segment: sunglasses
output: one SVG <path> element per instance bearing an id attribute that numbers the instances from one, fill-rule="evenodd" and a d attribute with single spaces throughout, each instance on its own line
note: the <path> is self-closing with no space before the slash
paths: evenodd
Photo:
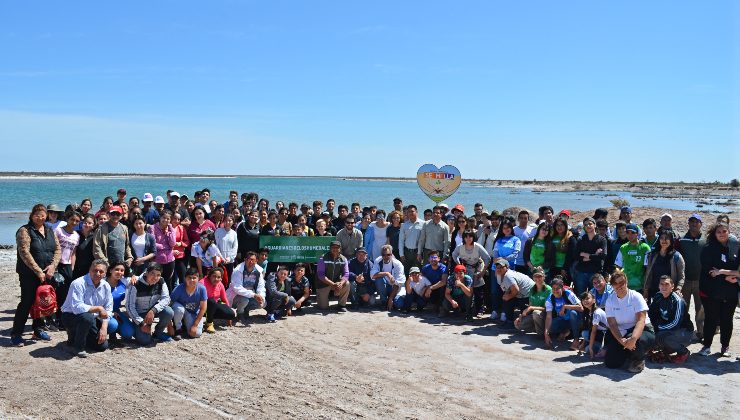
<path id="1" fill-rule="evenodd" d="M 383 257 L 388 257 L 392 255 L 393 254 L 382 254 Z"/>

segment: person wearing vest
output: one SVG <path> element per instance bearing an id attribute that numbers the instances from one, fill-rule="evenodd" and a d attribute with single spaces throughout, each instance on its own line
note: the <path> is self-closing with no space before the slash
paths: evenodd
<path id="1" fill-rule="evenodd" d="M 159 264 L 155 263 L 148 266 L 144 276 L 129 289 L 126 298 L 126 312 L 133 323 L 137 326 L 134 337 L 137 343 L 148 346 L 155 339 L 162 342 L 168 342 L 174 339 L 165 333 L 165 329 L 174 317 L 174 311 L 170 306 L 170 295 L 166 283 L 162 277 L 162 268 Z M 159 317 L 157 324 L 152 332 L 152 326 L 155 317 Z"/>
<path id="2" fill-rule="evenodd" d="M 701 301 L 699 288 L 701 273 L 701 251 L 706 242 L 702 235 L 702 217 L 698 214 L 692 214 L 688 220 L 688 224 L 689 228 L 686 234 L 680 239 L 678 248 L 685 261 L 685 279 L 682 291 L 681 293 L 686 302 L 687 307 L 691 306 L 692 298 L 694 305 L 694 318 L 697 338 L 701 340 L 703 336 L 703 328 L 705 316 Z"/>
<path id="3" fill-rule="evenodd" d="M 16 268 L 19 278 L 21 293 L 21 298 L 15 313 L 11 335 L 11 344 L 15 346 L 23 346 L 25 342 L 22 337 L 23 331 L 31 308 L 36 297 L 36 289 L 43 283 L 52 279 L 61 257 L 61 248 L 57 238 L 52 229 L 45 225 L 47 214 L 46 207 L 42 204 L 36 204 L 30 214 L 28 223 L 20 228 L 16 234 L 17 261 Z M 43 318 L 33 319 L 33 339 L 48 341 L 52 338 L 43 329 Z"/>
<path id="4" fill-rule="evenodd" d="M 348 261 L 341 253 L 341 243 L 338 241 L 332 241 L 330 247 L 330 251 L 319 258 L 317 265 L 317 277 L 316 286 L 317 304 L 320 309 L 329 309 L 329 296 L 331 292 L 339 299 L 338 312 L 346 312 L 346 304 L 350 291 Z"/>
<path id="5" fill-rule="evenodd" d="M 234 268 L 233 275 L 231 282 L 227 291 L 227 297 L 230 301 L 233 308 L 236 308 L 237 316 L 244 325 L 248 325 L 249 311 L 265 307 L 266 299 L 266 294 L 265 283 L 262 270 L 257 266 L 257 256 L 255 252 L 251 251 L 246 251 L 244 262 Z"/>

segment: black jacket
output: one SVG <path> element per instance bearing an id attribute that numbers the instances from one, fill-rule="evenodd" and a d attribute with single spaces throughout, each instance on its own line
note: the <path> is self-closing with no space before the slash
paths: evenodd
<path id="1" fill-rule="evenodd" d="M 656 332 L 663 331 L 668 331 L 680 329 L 685 329 L 693 331 L 693 326 L 688 313 L 688 306 L 683 298 L 674 293 L 665 298 L 661 293 L 657 293 L 654 297 L 649 309 L 649 315 L 650 321 Z"/>
<path id="2" fill-rule="evenodd" d="M 728 243 L 727 247 L 714 240 L 708 241 L 701 252 L 701 265 L 700 292 L 708 297 L 721 300 L 732 300 L 737 299 L 738 289 L 738 283 L 730 283 L 726 281 L 724 275 L 719 275 L 713 278 L 709 273 L 713 268 L 722 269 L 737 270 L 739 265 L 738 254 L 739 243 L 731 239 Z"/>

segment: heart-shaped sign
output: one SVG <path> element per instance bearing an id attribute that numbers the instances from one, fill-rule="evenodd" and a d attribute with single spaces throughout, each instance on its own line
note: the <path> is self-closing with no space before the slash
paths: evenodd
<path id="1" fill-rule="evenodd" d="M 459 171 L 456 167 L 450 165 L 446 165 L 440 168 L 432 164 L 425 164 L 420 167 L 417 172 L 417 182 L 422 191 L 431 199 L 438 204 L 455 193 L 461 184 L 461 175 Z"/>

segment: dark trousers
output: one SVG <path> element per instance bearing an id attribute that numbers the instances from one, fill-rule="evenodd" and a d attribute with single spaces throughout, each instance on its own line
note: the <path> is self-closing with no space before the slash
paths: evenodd
<path id="1" fill-rule="evenodd" d="M 441 305 L 444 299 L 445 289 L 445 287 L 440 287 L 440 288 L 433 290 L 432 291 L 429 300 L 428 298 L 428 302 L 434 305 Z"/>
<path id="2" fill-rule="evenodd" d="M 417 267 L 422 268 L 418 259 L 418 249 L 410 249 L 404 247 L 404 251 L 405 261 L 404 267 L 405 275 L 408 276 L 411 267 Z"/>
<path id="3" fill-rule="evenodd" d="M 410 294 L 407 294 L 404 299 L 404 303 L 403 308 L 405 310 L 410 310 L 413 303 L 416 303 L 418 310 L 422 310 L 426 304 L 426 299 L 421 295 L 417 294 L 415 290 L 412 289 Z"/>
<path id="4" fill-rule="evenodd" d="M 511 299 L 503 301 L 502 308 L 504 313 L 506 314 L 507 320 L 512 321 L 515 319 L 514 314 L 515 309 L 523 310 L 528 306 L 529 298 L 518 298 L 516 297 Z"/>
<path id="5" fill-rule="evenodd" d="M 108 342 L 107 338 L 102 344 L 97 344 L 98 335 L 102 321 L 96 318 L 94 314 L 90 313 L 84 313 L 76 315 L 69 312 L 62 312 L 62 321 L 67 329 L 68 337 L 72 345 L 77 352 L 84 350 L 86 348 L 97 351 L 105 351 L 108 347 Z"/>
<path id="6" fill-rule="evenodd" d="M 174 289 L 174 277 L 175 261 L 165 264 L 161 264 L 162 268 L 162 276 L 166 283 L 168 287 L 170 294 Z"/>
<path id="7" fill-rule="evenodd" d="M 737 294 L 734 299 L 722 300 L 706 297 L 701 298 L 705 316 L 703 332 L 703 345 L 708 347 L 711 346 L 716 330 L 718 324 L 720 328 L 720 340 L 722 347 L 728 347 L 730 342 L 733 330 L 733 319 L 735 310 L 738 303 Z"/>
<path id="8" fill-rule="evenodd" d="M 188 259 L 184 257 L 175 260 L 175 273 L 177 277 L 179 283 L 185 283 L 185 274 L 187 270 L 188 264 Z M 174 285 L 174 280 L 173 283 Z"/>
<path id="9" fill-rule="evenodd" d="M 462 312 L 466 315 L 466 318 L 469 318 L 473 316 L 473 297 L 463 294 L 452 298 L 457 302 L 459 306 L 457 311 Z M 445 311 L 449 311 L 453 310 L 452 304 L 445 298 L 443 302 L 443 307 Z"/>
<path id="10" fill-rule="evenodd" d="M 31 275 L 19 274 L 21 293 L 20 301 L 17 307 L 14 319 L 11 335 L 16 336 L 22 335 L 27 320 L 29 316 L 29 312 L 35 300 L 37 288 L 40 284 L 39 278 L 32 274 Z M 43 326 L 43 319 L 33 319 L 32 326 L 34 331 L 40 330 Z"/>
<path id="11" fill-rule="evenodd" d="M 62 264 L 60 263 L 57 267 L 57 271 L 61 274 L 64 279 L 64 283 L 55 285 L 55 290 L 57 301 L 57 305 L 58 307 L 56 315 L 57 319 L 61 319 L 61 307 L 65 301 L 72 281 L 74 280 L 72 266 L 69 264 Z"/>
<path id="12" fill-rule="evenodd" d="M 234 310 L 227 305 L 221 302 L 218 302 L 214 299 L 207 299 L 206 322 L 211 323 L 215 319 L 233 320 L 237 318 Z"/>
<path id="13" fill-rule="evenodd" d="M 627 360 L 632 361 L 644 361 L 646 353 L 654 346 L 655 340 L 655 336 L 652 327 L 646 325 L 641 336 L 637 341 L 635 350 L 627 350 L 616 340 L 610 331 L 607 331 L 605 337 L 607 352 L 605 359 L 605 365 L 609 368 L 613 369 L 620 368 Z M 624 337 L 629 338 L 632 334 L 634 328 L 627 330 Z"/>

